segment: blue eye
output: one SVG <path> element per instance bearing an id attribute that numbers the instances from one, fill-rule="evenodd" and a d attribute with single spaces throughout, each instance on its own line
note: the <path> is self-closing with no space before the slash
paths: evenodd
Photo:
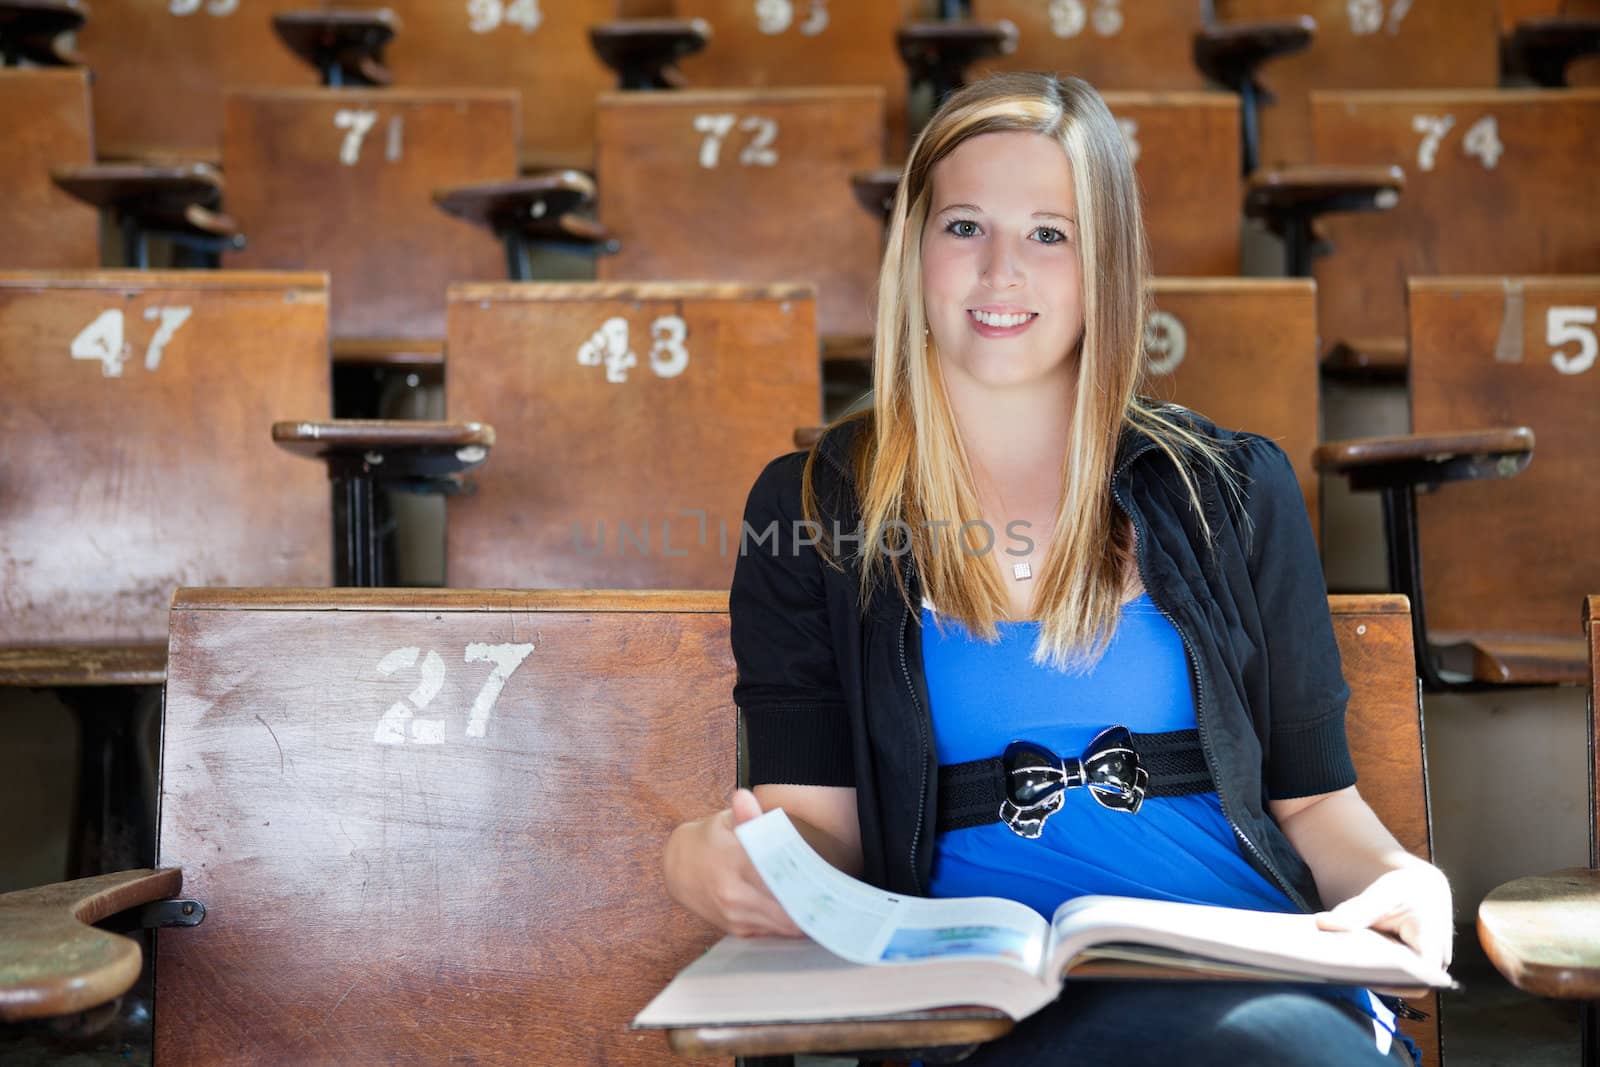
<path id="1" fill-rule="evenodd" d="M 1047 244 L 1053 244 L 1062 242 L 1066 240 L 1066 235 L 1060 230 L 1049 227 L 1041 227 L 1034 232 L 1039 236 L 1041 243 Z"/>
<path id="2" fill-rule="evenodd" d="M 978 232 L 978 227 L 976 223 L 970 220 L 957 219 L 949 223 L 946 227 L 946 232 L 958 237 L 969 237 L 976 236 Z"/>

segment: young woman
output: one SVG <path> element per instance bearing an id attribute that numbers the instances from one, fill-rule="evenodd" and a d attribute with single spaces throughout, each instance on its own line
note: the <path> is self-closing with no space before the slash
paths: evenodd
<path id="1" fill-rule="evenodd" d="M 1432 961 L 1449 963 L 1452 933 L 1450 891 L 1442 873 L 1403 850 L 1359 796 L 1343 727 L 1346 698 L 1320 567 L 1296 478 L 1277 445 L 1140 397 L 1147 261 L 1137 185 L 1119 129 L 1097 93 L 1079 80 L 1014 74 L 981 82 L 951 97 L 918 138 L 898 193 L 880 282 L 872 411 L 832 427 L 813 450 L 774 460 L 752 489 L 729 608 L 753 792 L 737 792 L 729 809 L 677 828 L 663 858 L 672 895 L 722 930 L 744 935 L 798 933 L 748 864 L 732 826 L 779 805 L 830 863 L 892 891 L 924 895 L 1004 895 L 1049 913 L 1068 896 L 1110 893 L 1319 914 L 1325 927 L 1391 930 Z M 1091 1047 L 1117 1063 L 1410 1064 L 1387 1007 L 1365 991 L 1282 984 L 1084 982 L 968 1063 L 1080 1063 Z M 1062 769 L 1044 799 L 1005 793 L 1016 760 Z"/>

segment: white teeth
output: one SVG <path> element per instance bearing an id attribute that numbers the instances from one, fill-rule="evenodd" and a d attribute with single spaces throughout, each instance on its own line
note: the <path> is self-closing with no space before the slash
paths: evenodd
<path id="1" fill-rule="evenodd" d="M 985 325 L 1002 328 L 1018 326 L 1030 320 L 1034 315 L 1029 313 L 997 314 L 979 310 L 973 310 L 969 313 L 979 322 Z"/>

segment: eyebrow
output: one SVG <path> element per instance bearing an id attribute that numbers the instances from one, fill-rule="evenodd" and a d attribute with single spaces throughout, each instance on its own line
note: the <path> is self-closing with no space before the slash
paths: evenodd
<path id="1" fill-rule="evenodd" d="M 935 218 L 950 212 L 963 210 L 981 214 L 983 210 L 976 205 L 964 203 L 958 203 L 945 206 L 935 213 Z M 1076 218 L 1056 212 L 1044 211 L 1033 212 L 1031 217 L 1037 219 L 1058 219 L 1076 226 Z"/>

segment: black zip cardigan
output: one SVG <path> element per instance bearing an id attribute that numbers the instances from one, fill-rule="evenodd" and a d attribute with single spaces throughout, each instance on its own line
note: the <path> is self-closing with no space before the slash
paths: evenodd
<path id="1" fill-rule="evenodd" d="M 1343 724 L 1349 692 L 1342 676 L 1320 563 L 1297 480 L 1283 451 L 1266 437 L 1221 430 L 1184 408 L 1165 409 L 1220 444 L 1238 476 L 1241 500 L 1235 501 L 1203 462 L 1192 465 L 1215 539 L 1207 546 L 1176 468 L 1152 440 L 1128 425 L 1122 431 L 1110 492 L 1135 525 L 1138 566 L 1147 593 L 1183 637 L 1203 750 L 1225 814 L 1247 860 L 1305 911 L 1321 910 L 1312 874 L 1265 808 L 1267 801 L 1333 792 L 1356 782 Z M 815 549 L 820 534 L 857 532 L 859 518 L 851 476 L 850 445 L 864 419 L 835 426 L 819 443 L 814 478 L 824 531 L 803 525 L 801 489 L 806 452 L 791 453 L 769 463 L 749 495 L 730 598 L 731 642 L 738 672 L 733 697 L 743 717 L 750 784 L 792 783 L 856 788 L 866 879 L 889 891 L 925 896 L 934 848 L 937 764 L 920 653 L 919 618 L 890 583 L 878 587 L 862 612 L 855 544 L 844 540 L 845 569 L 830 568 Z M 912 603 L 921 602 L 915 568 L 907 568 Z"/>

